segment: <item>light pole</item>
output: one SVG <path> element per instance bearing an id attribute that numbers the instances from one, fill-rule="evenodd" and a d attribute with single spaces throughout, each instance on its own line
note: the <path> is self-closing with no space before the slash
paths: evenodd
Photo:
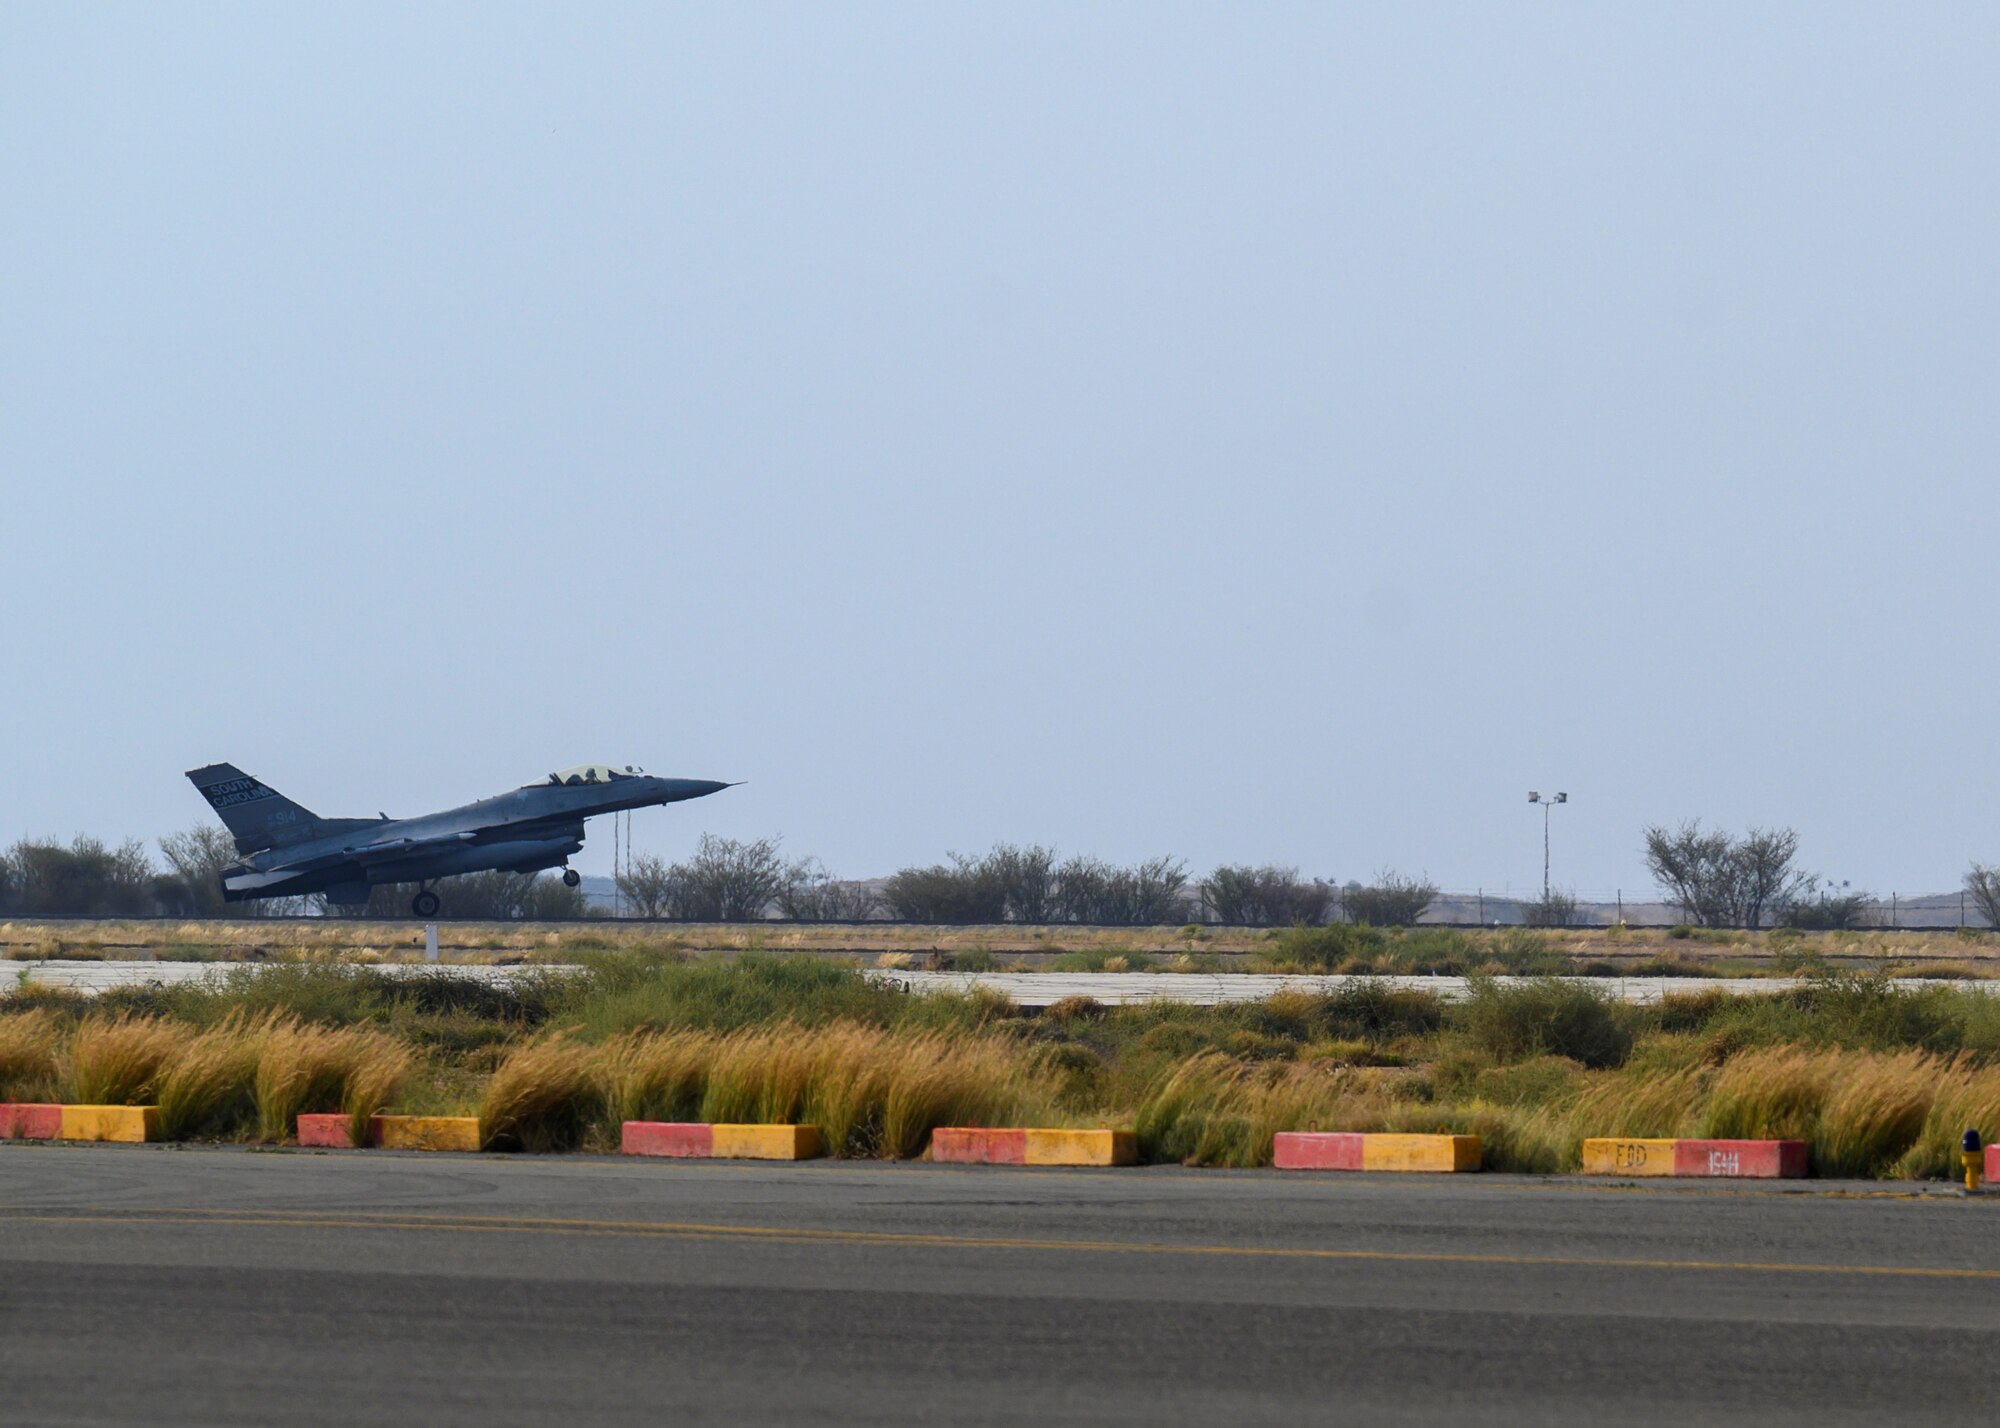
<path id="1" fill-rule="evenodd" d="M 1558 792 L 1547 798 L 1532 790 L 1528 796 L 1528 802 L 1542 806 L 1544 811 L 1544 871 L 1543 904 L 1546 909 L 1550 899 L 1550 860 L 1549 815 L 1553 806 L 1567 803 L 1567 792 Z"/>

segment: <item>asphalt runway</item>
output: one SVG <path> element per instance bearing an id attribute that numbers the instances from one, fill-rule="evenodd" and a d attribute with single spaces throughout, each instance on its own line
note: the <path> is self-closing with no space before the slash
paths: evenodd
<path id="1" fill-rule="evenodd" d="M 1623 1184 L 1486 1177 L 1318 1175 L 1161 1169 L 1095 1171 L 827 1163 L 787 1164 L 0 1144 L 0 1421 L 26 1424 L 1291 1423 L 1869 1423 L 1938 1421 L 1983 1413 L 2000 1355 L 2000 1201 L 1879 1186 Z"/>

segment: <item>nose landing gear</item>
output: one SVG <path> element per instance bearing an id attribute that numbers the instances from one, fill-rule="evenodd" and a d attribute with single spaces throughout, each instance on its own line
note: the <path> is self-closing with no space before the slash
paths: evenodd
<path id="1" fill-rule="evenodd" d="M 581 876 L 577 870 L 565 867 L 562 874 L 562 880 L 565 885 L 571 888 L 579 887 L 581 880 Z"/>
<path id="2" fill-rule="evenodd" d="M 436 916 L 441 906 L 441 900 L 436 893 L 427 888 L 423 888 L 412 899 L 411 908 L 414 915 L 426 919 Z"/>

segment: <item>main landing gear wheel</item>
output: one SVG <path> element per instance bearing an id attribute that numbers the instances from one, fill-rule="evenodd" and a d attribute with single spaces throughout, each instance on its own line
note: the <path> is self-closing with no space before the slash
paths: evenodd
<path id="1" fill-rule="evenodd" d="M 579 887 L 581 880 L 581 875 L 577 870 L 570 868 L 565 868 L 562 874 L 562 880 L 565 885 L 571 888 Z"/>
<path id="2" fill-rule="evenodd" d="M 412 912 L 418 917 L 427 919 L 435 916 L 440 909 L 441 900 L 434 891 L 422 890 L 414 897 L 411 904 Z"/>

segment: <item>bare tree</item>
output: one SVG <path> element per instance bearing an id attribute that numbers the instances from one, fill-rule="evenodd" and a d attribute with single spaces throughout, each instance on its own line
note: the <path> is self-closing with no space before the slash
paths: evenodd
<path id="1" fill-rule="evenodd" d="M 187 830 L 160 838 L 160 848 L 172 872 L 161 879 L 157 894 L 164 909 L 171 901 L 173 913 L 213 917 L 236 915 L 248 904 L 227 902 L 223 896 L 220 880 L 222 869 L 241 860 L 233 839 L 224 827 L 213 824 L 199 824 Z"/>
<path id="2" fill-rule="evenodd" d="M 154 912 L 157 873 L 142 844 L 132 840 L 114 848 L 93 837 L 77 836 L 70 844 L 22 839 L 6 852 L 8 911 L 27 914 L 144 915 Z"/>
<path id="3" fill-rule="evenodd" d="M 860 921 L 872 917 L 879 905 L 878 895 L 864 883 L 838 881 L 817 858 L 806 858 L 789 865 L 777 899 L 781 916 L 801 921 Z"/>
<path id="4" fill-rule="evenodd" d="M 1741 925 L 1754 929 L 1761 926 L 1767 909 L 1778 910 L 1793 899 L 1809 879 L 1791 868 L 1800 841 L 1795 830 L 1753 828 L 1733 849 L 1736 868 L 1736 914 Z"/>
<path id="5" fill-rule="evenodd" d="M 1794 830 L 1753 828 L 1739 841 L 1722 830 L 1704 831 L 1696 819 L 1672 829 L 1657 825 L 1645 829 L 1645 857 L 1651 873 L 1688 920 L 1709 927 L 1760 927 L 1767 912 L 1779 916 L 1817 881 L 1792 867 L 1799 839 Z"/>
<path id="6" fill-rule="evenodd" d="M 1056 890 L 1056 854 L 1054 849 L 1037 845 L 1019 846 L 998 843 L 981 861 L 983 874 L 1000 888 L 1008 920 L 1038 924 L 1051 920 Z"/>
<path id="7" fill-rule="evenodd" d="M 1416 924 L 1436 896 L 1438 889 L 1427 877 L 1408 878 L 1391 871 L 1383 871 L 1372 886 L 1350 886 L 1342 892 L 1341 903 L 1349 921 L 1374 926 L 1408 926 Z"/>
<path id="8" fill-rule="evenodd" d="M 1964 885 L 1980 914 L 1991 928 L 2000 928 L 2000 868 L 1974 863 L 1966 875 Z"/>
<path id="9" fill-rule="evenodd" d="M 1212 921 L 1235 926 L 1271 926 L 1320 925 L 1325 921 L 1334 901 L 1334 889 L 1323 880 L 1302 880 L 1297 867 L 1221 865 L 1200 884 L 1199 893 L 1205 915 Z"/>
<path id="10" fill-rule="evenodd" d="M 569 921 L 584 917 L 587 903 L 581 888 L 570 888 L 552 874 L 492 870 L 443 878 L 431 885 L 440 898 L 444 917 L 500 921 Z M 310 900 L 322 915 L 394 919 L 406 917 L 416 884 L 381 884 L 370 887 L 366 901 L 359 904 L 331 904 L 323 894 L 314 894 Z"/>
<path id="11" fill-rule="evenodd" d="M 1732 913 L 1734 872 L 1729 834 L 1722 831 L 1704 832 L 1697 821 L 1688 821 L 1675 830 L 1658 825 L 1645 829 L 1645 858 L 1651 874 L 1688 921 L 1703 926 L 1726 926 Z"/>
<path id="12" fill-rule="evenodd" d="M 678 892 L 674 867 L 656 855 L 635 855 L 627 860 L 626 870 L 618 875 L 616 882 L 620 894 L 633 908 L 637 916 L 645 918 L 661 918 L 674 916 L 674 904 Z"/>
<path id="13" fill-rule="evenodd" d="M 1099 858 L 1078 854 L 1066 859 L 1057 871 L 1055 892 L 1052 909 L 1057 919 L 1064 922 L 1093 923 L 1109 920 L 1104 915 L 1110 896 L 1109 890 L 1113 869 Z"/>
<path id="14" fill-rule="evenodd" d="M 1577 897 L 1552 888 L 1545 896 L 1523 906 L 1524 922 L 1530 927 L 1565 928 L 1579 925 L 1581 918 Z"/>
<path id="15" fill-rule="evenodd" d="M 881 896 L 897 918 L 909 921 L 960 924 L 997 923 L 1005 920 L 1007 905 L 1006 890 L 985 860 L 952 853 L 949 864 L 904 868 L 888 878 Z"/>
<path id="16" fill-rule="evenodd" d="M 1188 880 L 1185 863 L 1170 856 L 1160 856 L 1126 868 L 1113 869 L 1104 889 L 1104 900 L 1097 921 L 1121 925 L 1146 926 L 1181 921 L 1187 910 L 1185 894 Z"/>
<path id="17" fill-rule="evenodd" d="M 774 838 L 746 842 L 704 833 L 691 860 L 672 869 L 681 893 L 681 905 L 676 915 L 695 921 L 749 921 L 762 918 L 784 884 L 786 869 Z"/>
<path id="18" fill-rule="evenodd" d="M 1847 884 L 1836 884 L 1813 877 L 1804 879 L 1793 894 L 1778 911 L 1777 920 L 1785 926 L 1806 930 L 1847 930 L 1859 928 L 1865 924 L 1870 899 L 1867 892 L 1853 889 Z"/>

